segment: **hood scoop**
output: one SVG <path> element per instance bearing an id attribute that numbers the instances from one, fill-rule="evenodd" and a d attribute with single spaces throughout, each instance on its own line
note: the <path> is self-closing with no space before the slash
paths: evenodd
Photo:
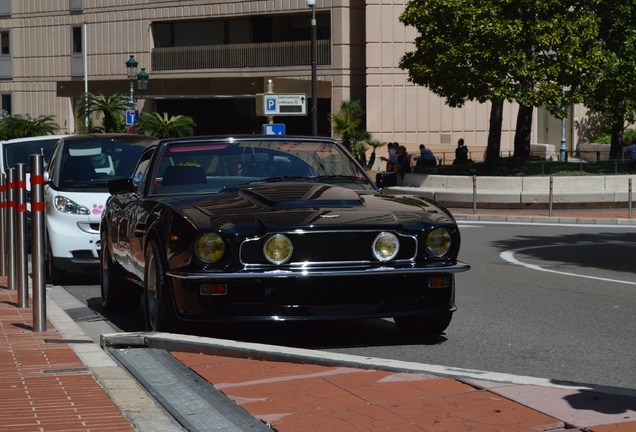
<path id="1" fill-rule="evenodd" d="M 323 184 L 297 183 L 289 182 L 287 183 L 279 183 L 246 187 L 241 189 L 239 193 L 246 198 L 265 206 L 272 208 L 311 207 L 345 207 L 358 206 L 362 205 L 362 201 L 359 195 L 351 189 Z"/>

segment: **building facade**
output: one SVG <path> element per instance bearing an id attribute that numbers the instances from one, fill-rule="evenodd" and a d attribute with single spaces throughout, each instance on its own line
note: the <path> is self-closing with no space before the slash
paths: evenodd
<path id="1" fill-rule="evenodd" d="M 312 95 L 312 9 L 305 0 L 0 0 L 0 101 L 3 109 L 12 114 L 54 115 L 63 132 L 83 133 L 85 124 L 74 115 L 78 100 L 85 91 L 95 94 L 130 93 L 125 63 L 132 56 L 150 76 L 147 90 L 143 95 L 134 89 L 138 109 L 189 115 L 197 122 L 197 134 L 230 133 L 260 133 L 268 119 L 255 113 L 256 95 L 272 89 L 274 93 Z M 316 34 L 315 47 L 318 135 L 331 135 L 328 113 L 338 112 L 343 100 L 361 100 L 367 108 L 366 128 L 376 140 L 400 142 L 414 154 L 419 144 L 425 144 L 440 156 L 451 158 L 458 138 L 464 138 L 474 160 L 481 160 L 487 142 L 490 104 L 467 103 L 464 107 L 452 109 L 429 91 L 408 82 L 407 73 L 397 67 L 401 56 L 413 47 L 415 31 L 398 22 L 407 0 L 315 0 Z M 536 109 L 532 141 L 560 146 L 563 124 Z M 501 148 L 503 153 L 512 152 L 517 106 L 508 103 L 505 107 Z M 275 123 L 285 123 L 287 134 L 310 134 L 312 124 L 309 116 L 275 117 Z M 569 150 L 575 148 L 578 135 L 573 122 L 568 122 L 565 128 Z M 574 107 L 571 118 L 577 117 Z"/>

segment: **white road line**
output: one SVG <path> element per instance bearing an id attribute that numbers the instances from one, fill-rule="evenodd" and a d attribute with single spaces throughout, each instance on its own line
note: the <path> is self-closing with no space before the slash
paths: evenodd
<path id="1" fill-rule="evenodd" d="M 522 262 L 516 259 L 514 255 L 515 253 L 530 250 L 548 248 L 553 247 L 574 246 L 598 244 L 602 243 L 586 242 L 583 243 L 578 243 L 572 244 L 560 243 L 549 245 L 545 245 L 522 248 L 505 251 L 500 254 L 500 257 L 511 264 L 519 265 L 534 270 L 558 274 L 602 281 L 618 283 L 630 285 L 636 285 L 636 282 L 634 282 L 584 275 L 573 273 L 560 271 L 549 269 L 536 265 Z M 621 242 L 610 242 L 617 244 L 624 244 Z M 608 242 L 603 242 L 602 244 L 608 244 Z"/>
<path id="2" fill-rule="evenodd" d="M 538 226 L 561 227 L 578 227 L 609 228 L 632 229 L 636 229 L 636 225 L 603 224 L 585 224 L 579 223 L 575 224 L 559 223 L 533 222 L 529 221 L 525 222 L 499 221 L 486 221 L 458 220 L 457 223 L 459 227 L 475 227 L 481 225 L 515 225 Z"/>

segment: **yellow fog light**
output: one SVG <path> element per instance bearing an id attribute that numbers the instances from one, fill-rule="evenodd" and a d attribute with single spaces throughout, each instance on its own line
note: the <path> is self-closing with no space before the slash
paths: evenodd
<path id="1" fill-rule="evenodd" d="M 397 237 L 393 234 L 388 232 L 381 232 L 375 239 L 372 246 L 373 256 L 380 261 L 387 261 L 392 259 L 398 254 L 399 248 L 399 241 Z"/>
<path id="2" fill-rule="evenodd" d="M 293 251 L 293 246 L 289 238 L 281 234 L 277 234 L 270 237 L 265 243 L 263 247 L 263 252 L 268 261 L 274 264 L 283 264 L 289 260 Z"/>
<path id="3" fill-rule="evenodd" d="M 194 248 L 196 256 L 202 261 L 206 263 L 214 263 L 219 261 L 223 256 L 225 252 L 225 243 L 220 235 L 216 233 L 207 233 L 198 237 L 195 243 L 195 248 Z"/>
<path id="4" fill-rule="evenodd" d="M 425 248 L 427 253 L 435 257 L 441 257 L 445 255 L 450 250 L 451 246 L 452 239 L 450 234 L 446 228 L 439 227 L 434 229 L 427 235 L 425 243 Z"/>

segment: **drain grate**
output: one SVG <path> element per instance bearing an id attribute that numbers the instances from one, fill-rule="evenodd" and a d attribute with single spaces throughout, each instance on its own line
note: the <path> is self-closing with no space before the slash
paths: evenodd
<path id="1" fill-rule="evenodd" d="M 91 340 L 75 339 L 43 339 L 44 344 L 45 343 L 64 343 L 68 344 L 73 343 L 77 343 L 82 344 L 82 343 L 86 344 L 87 343 L 93 343 L 93 341 Z"/>
<path id="2" fill-rule="evenodd" d="M 51 374 L 66 373 L 87 372 L 88 372 L 88 368 L 65 368 L 63 369 L 59 369 L 41 370 L 42 375 L 43 374 Z"/>

